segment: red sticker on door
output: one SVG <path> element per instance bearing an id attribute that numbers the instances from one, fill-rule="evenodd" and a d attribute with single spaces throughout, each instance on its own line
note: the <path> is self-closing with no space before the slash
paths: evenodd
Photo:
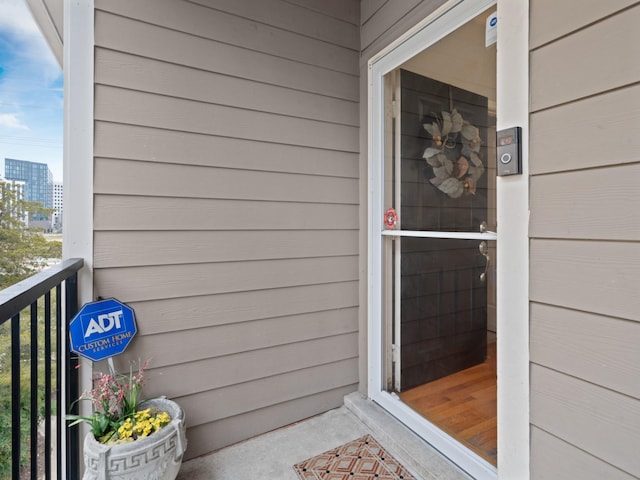
<path id="1" fill-rule="evenodd" d="M 397 222 L 398 218 L 396 211 L 392 208 L 388 208 L 390 209 L 387 209 L 384 215 L 384 223 L 387 228 L 390 229 L 394 228 Z"/>

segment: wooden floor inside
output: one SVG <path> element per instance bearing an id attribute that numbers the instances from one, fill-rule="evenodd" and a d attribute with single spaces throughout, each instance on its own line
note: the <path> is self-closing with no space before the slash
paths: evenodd
<path id="1" fill-rule="evenodd" d="M 497 399 L 496 350 L 495 343 L 488 344 L 487 359 L 484 363 L 398 394 L 403 401 L 435 425 L 495 466 L 497 462 Z"/>

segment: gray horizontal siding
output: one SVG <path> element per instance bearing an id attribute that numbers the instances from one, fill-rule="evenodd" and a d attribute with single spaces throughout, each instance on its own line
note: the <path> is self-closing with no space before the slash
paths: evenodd
<path id="1" fill-rule="evenodd" d="M 318 11 L 302 8 L 294 2 L 287 2 L 280 0 L 260 0 L 260 8 L 256 8 L 256 4 L 252 2 L 239 2 L 235 0 L 189 0 L 195 3 L 215 9 L 220 10 L 257 22 L 273 26 L 285 31 L 292 31 L 301 33 L 312 38 L 358 50 L 359 44 L 359 32 L 348 19 L 353 17 L 354 0 L 345 0 L 345 3 L 350 3 L 346 10 L 346 15 L 342 14 L 347 20 L 339 19 L 335 18 L 335 3 L 331 1 L 328 11 L 331 14 L 327 16 L 324 9 Z M 315 5 L 320 8 L 321 3 L 316 0 Z"/>
<path id="2" fill-rule="evenodd" d="M 119 51 L 185 66 L 251 80 L 348 100 L 356 101 L 358 97 L 358 76 L 351 73 L 346 73 L 324 67 L 316 66 L 312 60 L 303 63 L 276 55 L 248 49 L 171 29 L 137 21 L 103 12 L 96 12 L 96 47 Z M 105 32 L 118 30 L 118 36 L 109 35 Z M 215 55 L 201 55 L 204 51 L 215 52 Z"/>
<path id="3" fill-rule="evenodd" d="M 530 297 L 533 301 L 623 318 L 640 322 L 640 296 L 636 295 L 637 289 L 637 280 L 640 276 L 640 242 L 577 241 L 534 239 L 531 243 L 531 253 L 532 263 L 530 268 L 532 277 Z"/>
<path id="4" fill-rule="evenodd" d="M 183 198 L 155 197 L 126 195 L 95 195 L 94 230 L 201 230 L 205 229 L 222 230 L 247 230 L 354 229 L 354 218 L 358 212 L 358 205 L 282 202 L 265 202 L 240 200 Z"/>
<path id="5" fill-rule="evenodd" d="M 261 379 L 251 382 L 237 383 L 221 391 L 215 390 L 191 395 L 178 400 L 189 411 L 193 412 L 193 416 L 203 423 L 207 423 L 241 414 L 245 412 L 292 400 L 301 396 L 308 396 L 357 383 L 356 364 L 357 358 L 316 366 L 306 369 L 297 370 Z M 191 421 L 190 425 L 197 426 L 196 421 Z M 259 396 L 255 394 L 261 392 Z"/>
<path id="6" fill-rule="evenodd" d="M 130 304 L 141 316 L 154 319 L 145 326 L 145 334 L 155 334 L 181 330 L 202 328 L 257 320 L 354 307 L 358 307 L 358 282 L 348 281 L 259 290 L 213 294 L 209 295 L 169 298 L 160 300 L 131 302 Z M 180 322 L 176 322 L 175 318 L 180 318 Z"/>
<path id="7" fill-rule="evenodd" d="M 363 51 L 367 49 L 372 43 L 384 33 L 390 30 L 396 24 L 406 16 L 410 14 L 421 3 L 421 0 L 405 0 L 401 1 L 392 1 L 386 2 L 377 9 L 375 13 L 362 23 L 361 40 Z"/>
<path id="8" fill-rule="evenodd" d="M 531 477 L 537 479 L 553 480 L 558 479 L 603 480 L 631 480 L 639 478 L 626 473 L 606 462 L 596 458 L 581 450 L 574 447 L 544 431 L 534 427 L 531 432 L 531 447 L 532 455 L 536 458 L 544 459 L 544 461 L 535 462 L 532 467 Z"/>
<path id="9" fill-rule="evenodd" d="M 267 407 L 253 410 L 244 414 L 225 418 L 217 421 L 189 428 L 189 454 L 195 456 L 207 453 L 225 446 L 227 442 L 232 443 L 242 441 L 248 436 L 253 436 L 277 428 L 281 426 L 281 417 L 300 420 L 328 410 L 341 402 L 346 394 L 354 391 L 355 385 L 349 385 L 313 395 L 271 405 Z M 214 436 L 210 432 L 215 432 Z"/>
<path id="10" fill-rule="evenodd" d="M 94 236 L 94 267 L 99 268 L 127 266 L 138 266 L 259 260 L 317 257 L 348 256 L 358 254 L 357 230 L 318 230 L 266 231 L 170 231 L 159 235 L 155 232 L 132 231 L 128 232 L 96 232 Z M 183 245 L 189 245 L 190 249 L 185 249 Z"/>
<path id="11" fill-rule="evenodd" d="M 640 241 L 640 212 L 637 208 L 637 179 L 640 175 L 640 163 L 633 163 L 628 165 L 568 172 L 551 175 L 534 176 L 531 180 L 531 235 L 537 238 L 559 237 L 566 239 L 615 240 L 626 241 Z"/>
<path id="12" fill-rule="evenodd" d="M 353 325 L 353 333 L 345 334 L 338 332 L 331 336 L 316 338 L 308 341 L 300 340 L 294 343 L 249 350 L 244 352 L 164 366 L 151 370 L 150 375 L 159 376 L 166 385 L 158 386 L 151 382 L 148 391 L 149 395 L 185 396 L 223 388 L 227 386 L 254 381 L 290 372 L 292 368 L 290 362 L 284 363 L 281 359 L 285 356 L 293 361 L 299 370 L 354 358 L 354 349 L 357 345 L 357 329 Z M 219 374 L 195 378 L 191 373 L 194 369 L 204 371 L 215 371 Z"/>
<path id="13" fill-rule="evenodd" d="M 361 8 L 360 15 L 362 24 L 364 24 L 389 0 L 361 0 Z"/>
<path id="14" fill-rule="evenodd" d="M 636 3 L 638 0 L 609 0 L 605 2 L 598 0 L 574 0 L 558 2 L 554 0 L 536 0 L 532 2 L 533 7 L 530 11 L 530 48 L 536 48 L 546 43 L 583 28 L 608 16 L 618 12 Z"/>
<path id="15" fill-rule="evenodd" d="M 231 76 L 180 65 L 173 65 L 157 60 L 146 58 L 106 49 L 98 49 L 95 54 L 96 74 L 105 84 L 130 89 L 203 102 L 203 103 L 232 105 L 247 110 L 272 113 L 354 126 L 358 126 L 358 106 L 356 102 L 321 95 Z"/>
<path id="16" fill-rule="evenodd" d="M 275 10 L 266 13 L 249 2 L 228 2 L 224 5 L 214 1 L 193 1 L 155 0 L 153 12 L 142 2 L 129 2 L 125 0 L 108 0 L 97 3 L 98 7 L 131 19 L 184 32 L 196 36 L 251 50 L 281 57 L 312 65 L 324 66 L 330 69 L 343 71 L 358 76 L 354 65 L 358 56 L 358 43 L 354 41 L 353 17 L 358 5 L 356 1 L 339 2 L 343 5 L 339 11 L 336 2 L 320 2 L 316 0 L 295 3 L 278 0 L 262 0 L 261 5 L 268 9 L 267 3 Z M 319 35 L 313 36 L 315 27 Z M 304 22 L 316 22 L 313 26 Z"/>
<path id="17" fill-rule="evenodd" d="M 305 0 L 97 1 L 95 19 L 94 280 L 95 295 L 113 296 L 134 306 L 140 334 L 127 350 L 127 358 L 152 358 L 148 395 L 169 395 L 185 408 L 189 422 L 189 458 L 340 405 L 345 394 L 356 389 L 358 384 L 359 74 L 359 2 Z"/>
<path id="18" fill-rule="evenodd" d="M 111 294 L 123 301 L 137 301 L 203 295 L 236 291 L 248 291 L 258 289 L 266 289 L 334 282 L 352 281 L 357 279 L 357 256 L 337 257 L 207 263 L 100 269 L 95 269 L 94 282 L 98 291 Z"/>
<path id="19" fill-rule="evenodd" d="M 211 104 L 104 86 L 97 86 L 95 93 L 96 120 L 197 133 L 202 134 L 278 143 L 352 152 L 358 152 L 358 146 L 355 140 L 358 129 L 355 127 L 241 109 L 233 106 Z"/>
<path id="20" fill-rule="evenodd" d="M 198 166 L 189 166 L 160 163 L 96 158 L 94 190 L 97 194 L 158 196 L 167 197 L 210 198 L 323 203 L 357 204 L 357 180 L 348 178 L 293 174 L 288 173 L 244 170 Z"/>
<path id="21" fill-rule="evenodd" d="M 626 135 L 620 132 L 640 130 L 640 86 L 636 84 L 631 86 L 596 95 L 579 101 L 536 112 L 531 115 L 531 128 L 530 151 L 537 161 L 531 163 L 531 173 L 535 175 L 539 174 L 582 169 L 637 162 L 640 158 L 640 140 L 637 135 Z M 612 193 L 616 195 L 616 189 L 612 187 Z"/>
<path id="22" fill-rule="evenodd" d="M 358 178 L 357 154 L 333 150 L 319 149 L 307 146 L 296 146 L 242 139 L 198 134 L 195 133 L 97 121 L 95 127 L 96 138 L 94 150 L 97 157 L 142 160 L 183 165 L 200 165 L 273 172 L 282 172 Z M 118 138 L 118 142 L 109 141 L 113 138 Z"/>
<path id="23" fill-rule="evenodd" d="M 640 475 L 637 447 L 640 443 L 640 311 L 636 286 L 640 271 L 640 219 L 637 214 L 640 155 L 636 135 L 626 133 L 640 128 L 640 110 L 638 57 L 640 4 L 623 0 L 607 2 L 572 0 L 560 4 L 546 0 L 531 1 L 530 32 L 531 59 L 530 184 L 530 282 L 531 434 L 531 478 L 630 479 Z"/>
<path id="24" fill-rule="evenodd" d="M 160 367 L 235 354 L 268 347 L 283 346 L 278 351 L 282 353 L 288 343 L 302 342 L 333 335 L 347 335 L 355 331 L 355 325 L 351 319 L 354 315 L 356 308 L 347 308 L 280 317 L 180 331 L 179 335 L 174 331 L 160 334 L 144 335 L 144 327 L 140 328 L 142 336 L 131 347 L 131 354 L 148 354 L 160 349 L 164 353 L 154 360 L 154 366 Z M 290 369 L 296 369 L 295 357 L 287 358 L 281 356 L 280 361 Z M 181 349 L 176 347 L 176 337 L 189 348 Z M 241 357 L 237 369 L 242 369 Z M 232 379 L 231 384 L 235 384 L 240 379 Z M 356 352 L 349 352 L 352 357 Z M 154 389 L 163 388 L 155 385 Z M 254 368 L 259 368 L 254 364 Z"/>
<path id="25" fill-rule="evenodd" d="M 343 0 L 289 0 L 289 2 L 309 9 L 324 15 L 332 16 L 337 19 L 343 22 L 347 22 L 357 26 L 359 25 L 360 15 L 360 1 L 346 2 Z"/>
<path id="26" fill-rule="evenodd" d="M 546 108 L 635 83 L 640 75 L 640 62 L 635 60 L 640 57 L 640 31 L 636 28 L 640 21 L 640 6 L 635 6 L 591 25 L 587 28 L 572 32 L 558 41 L 547 44 L 542 48 L 532 51 L 530 61 L 532 71 L 553 72 L 553 74 L 531 76 L 530 99 L 532 110 Z M 573 11 L 584 8 L 581 2 L 573 2 L 575 6 L 569 15 L 573 16 Z M 615 56 L 611 52 L 619 52 Z"/>
<path id="27" fill-rule="evenodd" d="M 421 21 L 443 4 L 446 0 L 365 0 L 362 7 L 361 18 L 361 35 L 362 65 L 366 67 L 366 61 L 380 50 Z"/>
<path id="28" fill-rule="evenodd" d="M 587 381 L 635 398 L 640 399 L 640 336 L 640 329 L 636 322 L 568 309 L 562 309 L 552 306 L 534 303 L 531 307 L 531 345 L 530 354 L 532 362 L 572 376 L 579 377 Z"/>
<path id="29" fill-rule="evenodd" d="M 531 419 L 535 426 L 567 442 L 632 475 L 640 473 L 640 458 L 637 454 L 640 435 L 640 404 L 638 400 L 534 364 L 531 370 Z"/>

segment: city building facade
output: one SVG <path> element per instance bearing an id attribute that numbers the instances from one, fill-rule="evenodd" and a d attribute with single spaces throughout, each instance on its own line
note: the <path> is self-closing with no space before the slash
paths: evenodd
<path id="1" fill-rule="evenodd" d="M 63 208 L 63 195 L 64 191 L 62 182 L 54 181 L 53 184 L 53 201 L 52 206 L 53 210 L 52 219 L 52 229 L 54 233 L 58 233 L 62 230 Z"/>
<path id="2" fill-rule="evenodd" d="M 9 158 L 5 158 L 5 179 L 10 180 L 20 181 L 24 182 L 24 196 L 26 201 L 40 203 L 44 208 L 49 209 L 53 208 L 53 179 L 52 174 L 47 164 Z M 30 216 L 29 221 L 29 226 L 42 228 L 49 231 L 51 227 L 51 215 L 41 213 L 37 213 Z"/>
<path id="3" fill-rule="evenodd" d="M 19 201 L 25 199 L 25 182 L 14 180 L 7 180 L 0 175 L 0 198 L 4 198 L 8 193 L 11 199 L 12 200 L 2 205 L 7 208 L 7 212 L 0 212 L 2 215 L 6 214 L 11 216 L 12 218 L 21 220 L 26 226 L 28 223 L 28 217 L 26 212 L 20 206 Z"/>

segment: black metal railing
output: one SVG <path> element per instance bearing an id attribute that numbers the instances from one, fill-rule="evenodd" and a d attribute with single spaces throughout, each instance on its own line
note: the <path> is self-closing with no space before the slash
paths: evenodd
<path id="1" fill-rule="evenodd" d="M 11 441 L 11 476 L 12 480 L 65 478 L 72 480 L 78 479 L 79 465 L 79 427 L 66 428 L 65 413 L 77 413 L 77 403 L 68 408 L 63 403 L 63 399 L 68 406 L 78 395 L 77 356 L 66 351 L 69 321 L 78 312 L 78 291 L 77 274 L 85 262 L 81 259 L 68 259 L 0 292 L 0 335 L 10 338 L 10 355 L 6 359 L 0 351 L 0 375 L 5 375 L 10 368 L 10 393 Z M 0 398 L 2 405 L 8 404 L 6 398 Z M 9 394 L 2 389 L 0 397 Z"/>

